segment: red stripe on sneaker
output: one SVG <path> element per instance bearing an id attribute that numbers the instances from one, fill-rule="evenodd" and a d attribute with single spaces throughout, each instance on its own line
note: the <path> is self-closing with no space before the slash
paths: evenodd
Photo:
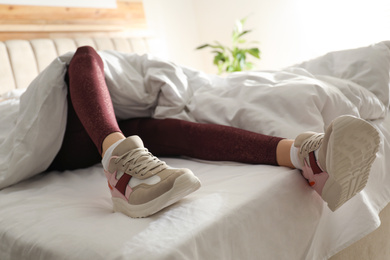
<path id="1" fill-rule="evenodd" d="M 123 174 L 121 178 L 118 181 L 115 187 L 117 190 L 125 196 L 126 192 L 126 189 L 129 182 L 132 176 L 127 174 Z"/>
<path id="2" fill-rule="evenodd" d="M 319 174 L 323 172 L 323 170 L 318 166 L 316 158 L 314 152 L 310 152 L 309 155 L 310 168 L 312 169 L 314 174 Z"/>

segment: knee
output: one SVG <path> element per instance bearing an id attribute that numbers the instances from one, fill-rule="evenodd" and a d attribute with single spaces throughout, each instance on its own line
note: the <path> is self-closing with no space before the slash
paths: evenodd
<path id="1" fill-rule="evenodd" d="M 82 68 L 85 65 L 90 65 L 85 67 L 91 67 L 96 61 L 100 68 L 103 68 L 103 62 L 100 56 L 94 48 L 90 46 L 82 46 L 77 49 L 69 65 L 69 69 L 75 66 L 75 64 L 82 64 Z"/>
<path id="2" fill-rule="evenodd" d="M 78 47 L 76 51 L 75 55 L 81 54 L 98 55 L 96 51 L 93 47 L 89 46 L 80 46 L 82 47 Z"/>

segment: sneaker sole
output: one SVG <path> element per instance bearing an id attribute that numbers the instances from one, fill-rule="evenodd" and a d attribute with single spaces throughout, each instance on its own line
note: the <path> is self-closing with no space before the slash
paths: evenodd
<path id="1" fill-rule="evenodd" d="M 359 192 L 366 186 L 372 164 L 376 158 L 376 154 L 379 148 L 380 138 L 376 129 L 370 124 L 358 118 L 350 116 L 342 116 L 334 120 L 333 128 L 329 138 L 328 148 L 326 158 L 326 166 L 329 176 L 327 181 L 324 186 L 322 193 L 322 198 L 327 202 L 330 209 L 334 211 Z"/>
<path id="2" fill-rule="evenodd" d="M 159 211 L 175 203 L 184 197 L 195 191 L 200 188 L 201 184 L 198 178 L 194 175 L 190 173 L 186 173 L 178 177 L 175 181 L 172 188 L 168 191 L 162 195 L 155 199 L 144 204 L 138 205 L 131 205 L 123 199 L 112 197 L 113 204 L 113 208 L 115 212 L 121 212 L 132 218 L 138 218 L 147 217 L 154 214 Z"/>

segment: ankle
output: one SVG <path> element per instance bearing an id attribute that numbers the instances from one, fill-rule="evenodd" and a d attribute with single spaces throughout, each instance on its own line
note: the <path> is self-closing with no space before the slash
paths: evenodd
<path id="1" fill-rule="evenodd" d="M 104 155 L 102 155 L 102 161 L 103 169 L 107 170 L 108 168 L 110 159 L 114 149 L 125 139 L 121 139 L 114 143 L 105 151 Z"/>
<path id="2" fill-rule="evenodd" d="M 105 137 L 102 143 L 102 156 L 103 158 L 105 154 L 108 149 L 114 144 L 121 140 L 122 140 L 126 139 L 124 135 L 120 132 L 115 132 L 110 134 Z"/>
<path id="3" fill-rule="evenodd" d="M 294 168 L 298 169 L 302 169 L 303 166 L 300 160 L 298 155 L 299 151 L 299 148 L 298 148 L 293 145 L 290 150 L 290 159 L 292 163 L 294 166 Z"/>
<path id="4" fill-rule="evenodd" d="M 287 139 L 283 139 L 278 143 L 276 153 L 277 158 L 277 162 L 279 166 L 286 166 L 292 168 L 296 168 L 292 162 L 291 160 L 290 151 L 291 150 L 293 146 L 294 140 Z"/>

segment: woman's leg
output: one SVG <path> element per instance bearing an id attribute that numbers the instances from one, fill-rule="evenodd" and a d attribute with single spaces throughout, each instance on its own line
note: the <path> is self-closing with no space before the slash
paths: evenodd
<path id="1" fill-rule="evenodd" d="M 67 170 L 71 170 L 89 167 L 96 164 L 100 162 L 102 158 L 99 152 L 94 143 L 86 131 L 79 119 L 74 109 L 69 95 L 68 96 L 68 103 L 67 122 L 66 126 L 65 133 L 61 147 L 55 158 L 47 170 L 48 171 L 57 170 L 62 171 Z"/>
<path id="2" fill-rule="evenodd" d="M 68 104 L 68 120 L 63 145 L 56 158 L 49 169 L 56 169 L 61 170 L 87 167 L 97 163 L 101 160 L 100 154 L 104 155 L 105 150 L 119 140 L 125 139 L 125 136 L 139 135 L 149 149 L 158 156 L 181 155 L 207 160 L 224 161 L 234 161 L 246 163 L 265 164 L 289 166 L 289 149 L 285 144 L 286 140 L 279 142 L 281 138 L 263 135 L 227 126 L 208 124 L 201 124 L 172 119 L 159 120 L 153 119 L 139 119 L 127 120 L 117 123 L 109 94 L 104 78 L 104 70 L 103 63 L 99 55 L 91 47 L 82 47 L 77 50 L 69 66 L 67 81 L 69 89 Z"/>
<path id="3" fill-rule="evenodd" d="M 104 70 L 103 63 L 99 55 L 91 47 L 80 47 L 76 52 L 69 66 L 65 80 L 68 86 L 68 112 L 66 129 L 62 146 L 56 157 L 47 170 L 70 170 L 88 167 L 100 162 L 101 156 L 108 147 L 120 139 L 125 139 L 118 125 L 114 114 L 110 96 L 104 78 Z M 79 118 L 83 118 L 81 122 Z"/>
<path id="4" fill-rule="evenodd" d="M 201 159 L 215 161 L 232 161 L 245 163 L 277 165 L 293 167 L 290 160 L 290 150 L 293 140 L 288 140 L 277 137 L 264 135 L 232 127 L 213 124 L 203 124 L 174 119 L 160 119 L 139 118 L 119 122 L 120 127 L 125 135 L 139 135 L 144 141 L 146 147 L 154 154 L 161 156 L 186 156 Z"/>
<path id="5" fill-rule="evenodd" d="M 82 119 L 82 123 L 86 131 L 95 144 L 100 154 L 104 154 L 104 151 L 112 144 L 121 139 L 125 139 L 117 123 L 110 95 L 105 82 L 104 69 L 103 62 L 95 50 L 89 47 L 82 47 L 78 49 L 70 63 L 68 71 L 69 77 L 69 94 L 74 108 L 78 117 Z"/>
<path id="6" fill-rule="evenodd" d="M 120 128 L 125 136 L 137 135 L 141 137 L 146 147 L 156 156 L 184 156 L 213 161 L 232 161 L 244 163 L 277 165 L 294 168 L 291 162 L 290 155 L 290 151 L 294 140 L 286 139 L 259 134 L 244 130 L 227 126 L 211 124 L 202 124 L 173 119 L 163 119 L 140 118 L 121 121 L 118 123 Z M 67 124 L 74 129 L 67 129 L 63 145 L 55 161 L 57 166 L 61 164 L 61 169 L 72 169 L 88 167 L 100 162 L 101 158 L 94 144 L 81 124 Z M 75 145 L 81 143 L 80 149 L 75 150 Z M 77 123 L 78 119 L 76 116 L 75 120 Z"/>
<path id="7" fill-rule="evenodd" d="M 379 136 L 376 130 L 366 121 L 349 116 L 343 116 L 335 119 L 325 134 L 309 132 L 299 135 L 296 140 L 291 140 L 268 136 L 226 126 L 194 123 L 173 119 L 158 120 L 154 119 L 136 119 L 120 122 L 121 127 L 125 134 L 130 133 L 139 135 L 144 139 L 147 146 L 152 152 L 161 156 L 182 155 L 201 159 L 219 161 L 224 160 L 248 163 L 278 165 L 301 169 L 303 176 L 318 194 L 327 202 L 330 209 L 334 211 L 360 191 L 366 185 L 371 165 L 375 158 L 379 143 Z"/>
<path id="8" fill-rule="evenodd" d="M 90 47 L 81 47 L 75 53 L 68 67 L 69 111 L 64 142 L 63 147 L 69 149 L 73 144 L 73 151 L 67 151 L 80 154 L 80 150 L 86 151 L 82 145 L 89 141 L 73 139 L 71 129 L 79 130 L 82 126 L 98 152 L 103 155 L 103 167 L 111 192 L 114 207 L 114 211 L 118 211 L 132 217 L 143 217 L 151 215 L 172 204 L 201 187 L 200 182 L 189 169 L 174 169 L 169 167 L 163 162 L 149 153 L 144 147 L 141 139 L 136 136 L 124 137 L 117 123 L 112 103 L 105 80 L 103 62 L 95 50 Z M 83 133 L 82 129 L 77 136 L 73 131 L 73 136 L 80 138 Z M 96 156 L 96 151 L 91 153 Z M 88 145 L 87 150 L 92 146 Z M 89 159 L 91 155 L 86 155 Z"/>
<path id="9" fill-rule="evenodd" d="M 278 164 L 278 165 L 293 168 L 297 168 L 293 165 L 292 161 L 291 156 L 291 148 L 293 147 L 294 141 L 293 139 L 282 139 L 278 144 L 276 150 L 276 156 Z"/>
<path id="10" fill-rule="evenodd" d="M 293 162 L 296 167 L 302 169 L 303 175 L 324 199 L 332 210 L 336 209 L 365 187 L 371 166 L 378 150 L 380 138 L 375 128 L 365 121 L 354 117 L 346 116 L 336 118 L 325 134 L 307 133 L 299 135 L 292 146 L 292 140 L 283 140 L 277 137 L 264 136 L 238 129 L 220 126 L 197 124 L 186 122 L 161 121 L 148 119 L 141 124 L 135 120 L 129 134 L 137 133 L 147 140 L 149 147 L 162 155 L 185 155 L 208 160 L 234 160 L 251 163 L 279 164 L 289 166 Z M 103 63 L 93 48 L 85 47 L 77 51 L 69 67 L 69 89 L 70 97 L 68 119 L 63 146 L 52 166 L 59 161 L 74 158 L 80 162 L 82 158 L 88 157 L 88 164 L 96 161 L 97 155 L 102 154 L 109 159 L 107 165 L 103 163 L 113 198 L 115 210 L 137 217 L 150 215 L 176 201 L 199 187 L 199 182 L 189 170 L 183 169 L 176 170 L 168 168 L 165 164 L 149 154 L 138 137 L 132 137 L 125 139 L 116 121 L 110 97 L 104 80 Z M 149 203 L 157 200 L 159 204 L 151 207 Z M 176 182 L 186 190 L 177 190 Z M 292 157 L 288 158 L 289 147 Z M 147 185 L 139 185 L 144 182 L 150 183 Z M 91 143 L 95 145 L 95 149 L 91 148 Z M 82 161 L 79 166 L 87 163 Z M 345 178 L 351 181 L 344 182 Z"/>

